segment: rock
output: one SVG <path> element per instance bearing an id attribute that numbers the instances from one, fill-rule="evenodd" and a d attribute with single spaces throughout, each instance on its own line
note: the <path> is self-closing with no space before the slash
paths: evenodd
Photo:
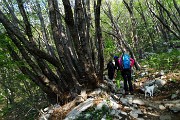
<path id="1" fill-rule="evenodd" d="M 136 118 L 136 120 L 144 120 L 144 118 Z"/>
<path id="2" fill-rule="evenodd" d="M 148 72 L 144 72 L 139 75 L 142 77 L 143 77 L 148 74 Z"/>
<path id="3" fill-rule="evenodd" d="M 137 82 L 141 81 L 138 79 L 133 80 L 136 82 Z"/>
<path id="4" fill-rule="evenodd" d="M 116 116 L 119 118 L 116 120 L 119 120 L 123 118 L 120 116 Z"/>
<path id="5" fill-rule="evenodd" d="M 107 106 L 108 108 L 108 105 L 106 101 L 107 100 L 104 100 L 98 104 L 95 109 L 97 110 L 102 109 L 102 106 Z"/>
<path id="6" fill-rule="evenodd" d="M 132 108 L 125 106 L 124 109 L 128 111 L 132 110 Z"/>
<path id="7" fill-rule="evenodd" d="M 106 120 L 106 116 L 105 114 L 101 120 Z"/>
<path id="8" fill-rule="evenodd" d="M 47 112 L 50 114 L 52 114 L 54 110 L 52 109 Z"/>
<path id="9" fill-rule="evenodd" d="M 123 103 L 121 104 L 128 105 L 128 100 L 125 98 L 120 98 L 120 101 Z"/>
<path id="10" fill-rule="evenodd" d="M 127 117 L 127 113 L 122 111 L 121 110 L 121 114 L 126 115 Z"/>
<path id="11" fill-rule="evenodd" d="M 159 74 L 159 75 L 163 76 L 165 74 L 163 70 L 161 70 Z"/>
<path id="12" fill-rule="evenodd" d="M 48 119 L 50 116 L 50 114 L 46 114 L 45 117 Z"/>
<path id="13" fill-rule="evenodd" d="M 152 107 L 148 107 L 148 110 L 152 110 L 153 108 Z"/>
<path id="14" fill-rule="evenodd" d="M 114 110 L 114 114 L 113 115 L 118 118 L 120 119 L 123 118 L 119 115 L 120 113 L 120 111 L 118 110 Z"/>
<path id="15" fill-rule="evenodd" d="M 48 120 L 50 116 L 50 114 L 45 114 L 41 115 L 42 116 L 38 119 L 41 120 Z"/>
<path id="16" fill-rule="evenodd" d="M 127 99 L 128 104 L 132 105 L 133 100 L 131 96 L 128 96 Z"/>
<path id="17" fill-rule="evenodd" d="M 45 107 L 43 111 L 46 112 L 49 110 L 49 107 L 46 107 L 46 109 Z"/>
<path id="18" fill-rule="evenodd" d="M 163 105 L 159 105 L 159 109 L 161 110 L 165 110 L 166 109 Z"/>
<path id="19" fill-rule="evenodd" d="M 115 109 L 114 111 L 113 109 L 110 113 L 111 115 L 115 115 L 116 113 Z"/>
<path id="20" fill-rule="evenodd" d="M 92 97 L 92 98 L 102 93 L 103 92 L 99 87 L 97 90 L 96 88 L 93 92 L 88 95 L 88 97 Z"/>
<path id="21" fill-rule="evenodd" d="M 110 106 L 114 109 L 115 109 L 119 108 L 119 104 L 117 104 L 115 100 L 111 97 L 110 98 Z"/>
<path id="22" fill-rule="evenodd" d="M 155 109 L 159 108 L 159 104 L 158 104 L 151 102 L 152 103 L 147 103 L 149 107 L 153 108 L 154 109 Z"/>
<path id="23" fill-rule="evenodd" d="M 145 72 L 144 72 L 139 75 L 142 77 L 145 75 Z"/>
<path id="24" fill-rule="evenodd" d="M 124 81 L 121 80 L 120 82 L 121 88 L 124 88 Z"/>
<path id="25" fill-rule="evenodd" d="M 120 88 L 118 92 L 118 93 L 123 94 L 125 93 L 124 89 L 122 88 Z"/>
<path id="26" fill-rule="evenodd" d="M 62 107 L 58 104 L 55 104 L 54 107 L 55 108 L 57 108 Z"/>
<path id="27" fill-rule="evenodd" d="M 170 108 L 174 106 L 174 104 L 170 103 L 166 103 L 165 106 L 166 108 Z"/>
<path id="28" fill-rule="evenodd" d="M 142 68 L 147 68 L 149 66 L 147 65 L 143 65 Z"/>
<path id="29" fill-rule="evenodd" d="M 171 110 L 176 113 L 180 111 L 180 104 L 175 104 L 174 106 L 170 107 L 170 111 Z"/>
<path id="30" fill-rule="evenodd" d="M 137 104 L 133 104 L 134 109 L 135 108 L 138 108 L 138 105 Z"/>
<path id="31" fill-rule="evenodd" d="M 119 118 L 113 118 L 113 120 L 119 120 Z"/>
<path id="32" fill-rule="evenodd" d="M 160 87 L 166 84 L 168 82 L 164 81 L 166 80 L 158 79 L 156 77 L 155 82 L 158 86 L 159 87 Z"/>
<path id="33" fill-rule="evenodd" d="M 134 118 L 138 118 L 138 114 L 133 111 L 131 111 L 130 113 L 130 117 L 131 116 Z"/>
<path id="34" fill-rule="evenodd" d="M 70 111 L 67 115 L 65 119 L 63 120 L 75 119 L 79 114 L 80 116 L 80 113 L 84 111 L 90 107 L 93 106 L 94 102 L 93 104 L 94 99 L 92 98 L 88 98 L 87 100 L 82 103 L 81 103 Z"/>
<path id="35" fill-rule="evenodd" d="M 141 110 L 139 109 L 134 109 L 133 107 L 132 111 L 133 113 L 142 114 L 143 114 Z"/>
<path id="36" fill-rule="evenodd" d="M 165 76 L 161 76 L 160 79 L 166 79 L 168 77 L 164 75 Z"/>
<path id="37" fill-rule="evenodd" d="M 106 118 L 102 118 L 101 120 L 106 120 Z"/>
<path id="38" fill-rule="evenodd" d="M 99 84 L 99 87 L 105 90 L 108 90 L 108 86 L 107 86 L 104 84 Z"/>
<path id="39" fill-rule="evenodd" d="M 111 97 L 117 101 L 119 100 L 119 97 L 117 95 L 113 94 L 111 94 Z"/>
<path id="40" fill-rule="evenodd" d="M 156 80 L 150 80 L 146 81 L 144 84 L 143 82 L 143 86 L 148 86 L 152 85 L 155 81 Z M 142 85 L 141 84 L 141 86 L 142 86 Z"/>
<path id="41" fill-rule="evenodd" d="M 134 104 L 141 105 L 145 105 L 145 103 L 140 99 L 134 99 L 133 102 Z"/>
<path id="42" fill-rule="evenodd" d="M 177 98 L 177 94 L 172 94 L 171 97 L 171 99 L 173 99 Z"/>
<path id="43" fill-rule="evenodd" d="M 79 94 L 76 98 L 76 104 L 78 104 L 84 101 L 83 97 L 80 95 Z"/>
<path id="44" fill-rule="evenodd" d="M 158 118 L 161 120 L 171 120 L 171 116 L 169 115 L 162 115 Z"/>

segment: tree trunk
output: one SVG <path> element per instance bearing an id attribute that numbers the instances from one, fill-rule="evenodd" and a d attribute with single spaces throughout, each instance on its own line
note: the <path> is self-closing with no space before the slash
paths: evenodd
<path id="1" fill-rule="evenodd" d="M 36 0 L 37 12 L 37 14 L 39 18 L 41 25 L 43 39 L 45 43 L 46 48 L 48 52 L 51 56 L 55 56 L 55 54 L 52 48 L 49 44 L 49 38 L 46 28 L 42 14 L 40 5 L 37 0 Z"/>
<path id="2" fill-rule="evenodd" d="M 7 47 L 11 54 L 12 58 L 16 61 L 23 61 L 23 65 L 19 66 L 20 70 L 26 75 L 34 82 L 46 93 L 49 98 L 52 98 L 51 102 L 59 102 L 63 105 L 67 101 L 72 98 L 71 94 L 75 92 L 78 94 L 83 87 L 89 88 L 93 88 L 97 87 L 98 83 L 103 81 L 103 73 L 104 62 L 103 59 L 102 36 L 100 24 L 100 10 L 101 0 L 95 1 L 95 17 L 95 27 L 96 41 L 92 43 L 93 37 L 90 32 L 90 14 L 87 14 L 87 11 L 90 12 L 90 1 L 83 2 L 80 0 L 75 0 L 74 12 L 72 12 L 72 8 L 70 4 L 69 0 L 62 0 L 64 8 L 65 16 L 61 13 L 58 1 L 56 0 L 48 0 L 48 7 L 49 13 L 47 16 L 49 17 L 50 23 L 46 23 L 50 26 L 52 33 L 52 38 L 48 37 L 47 30 L 48 30 L 45 25 L 40 5 L 42 5 L 37 1 L 35 9 L 29 11 L 25 8 L 22 0 L 17 0 L 19 10 L 20 14 L 23 19 L 21 23 L 23 28 L 16 25 L 16 28 L 14 25 L 5 14 L 7 14 L 4 11 L 0 10 L 0 21 L 6 30 L 9 37 L 15 46 L 12 46 L 12 44 L 7 44 Z M 37 44 L 35 35 L 38 34 L 31 28 L 34 28 L 32 21 L 30 19 L 30 14 L 34 12 L 38 13 L 38 17 L 40 21 L 39 27 L 41 32 L 42 37 L 44 41 L 39 41 L 41 45 L 45 43 L 46 49 L 37 47 Z M 98 47 L 95 49 L 98 51 L 98 55 L 97 59 L 93 55 L 93 44 L 98 44 Z M 48 41 L 52 41 L 55 47 L 54 51 L 52 51 Z M 15 51 L 14 48 L 18 48 L 18 51 Z M 95 64 L 98 63 L 99 67 Z"/>
<path id="3" fill-rule="evenodd" d="M 142 58 L 140 51 L 139 41 L 138 38 L 136 30 L 136 25 L 137 27 L 136 22 L 133 11 L 134 7 L 133 9 L 133 0 L 130 0 L 130 1 L 129 5 L 126 1 L 127 0 L 123 0 L 123 2 L 128 10 L 129 12 L 131 22 L 132 34 L 133 47 L 135 51 L 135 52 L 139 54 L 139 58 Z"/>
<path id="4" fill-rule="evenodd" d="M 98 65 L 99 65 L 98 73 L 100 77 L 99 80 L 103 80 L 102 76 L 103 76 L 104 65 L 103 50 L 103 46 L 102 33 L 100 25 L 100 12 L 101 0 L 97 0 L 97 4 L 96 2 L 94 7 L 95 11 L 95 23 L 96 33 L 96 37 L 95 37 L 97 40 L 98 46 L 97 51 L 98 49 L 98 63 L 99 61 Z"/>
<path id="5" fill-rule="evenodd" d="M 137 70 L 140 70 L 140 66 L 137 60 L 136 59 L 136 58 L 133 51 L 132 50 L 129 44 L 125 41 L 120 29 L 118 25 L 115 21 L 112 15 L 111 8 L 109 4 L 107 4 L 108 8 L 108 12 L 106 11 L 104 11 L 107 16 L 108 16 L 110 20 L 114 31 L 112 31 L 114 32 L 110 34 L 112 35 L 118 40 L 118 44 L 119 44 L 121 48 L 120 48 L 122 51 L 123 53 L 125 48 L 126 51 L 129 51 L 131 56 L 135 61 L 135 66 Z"/>

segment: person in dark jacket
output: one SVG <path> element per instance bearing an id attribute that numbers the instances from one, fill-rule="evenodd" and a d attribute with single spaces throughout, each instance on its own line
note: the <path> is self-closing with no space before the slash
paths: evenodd
<path id="1" fill-rule="evenodd" d="M 111 80 L 113 80 L 115 71 L 115 67 L 113 62 L 111 61 L 113 60 L 110 60 L 107 65 L 108 73 L 108 78 Z"/>
<path id="2" fill-rule="evenodd" d="M 115 68 L 116 70 L 120 70 L 121 69 L 118 61 L 119 59 L 119 57 L 118 56 L 114 56 Z"/>

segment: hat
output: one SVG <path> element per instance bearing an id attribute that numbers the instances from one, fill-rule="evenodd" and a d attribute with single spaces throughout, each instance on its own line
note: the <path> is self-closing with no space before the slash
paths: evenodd
<path id="1" fill-rule="evenodd" d="M 114 59 L 118 59 L 118 56 L 114 56 Z"/>

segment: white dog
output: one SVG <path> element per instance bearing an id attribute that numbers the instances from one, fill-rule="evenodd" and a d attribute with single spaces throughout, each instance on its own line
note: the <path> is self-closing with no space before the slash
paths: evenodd
<path id="1" fill-rule="evenodd" d="M 156 85 L 158 84 L 154 84 L 150 86 L 145 86 L 145 90 L 144 88 L 145 92 L 144 90 L 145 94 L 145 99 L 147 95 L 148 92 L 151 98 L 152 96 L 153 98 L 154 88 L 159 86 Z"/>

